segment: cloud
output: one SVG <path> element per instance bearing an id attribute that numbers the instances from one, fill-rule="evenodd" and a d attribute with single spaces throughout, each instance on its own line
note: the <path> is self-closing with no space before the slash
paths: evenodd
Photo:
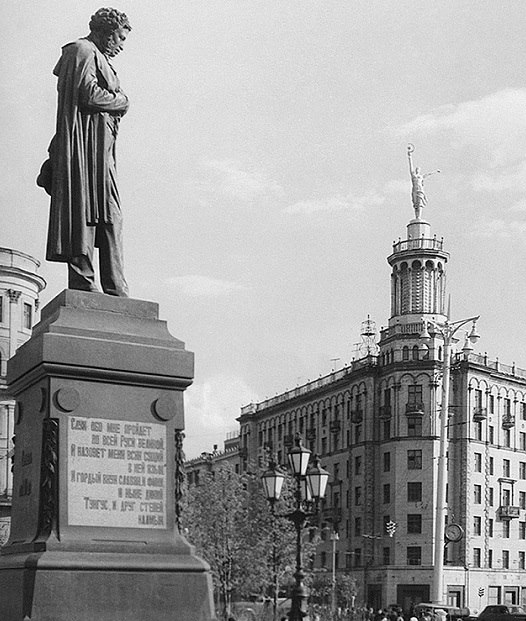
<path id="1" fill-rule="evenodd" d="M 328 197 L 324 199 L 300 201 L 284 208 L 284 213 L 293 215 L 298 214 L 310 215 L 320 212 L 326 213 L 335 212 L 346 211 L 350 212 L 355 211 L 360 211 L 366 208 L 383 204 L 386 198 L 376 193 L 370 193 L 359 197 L 355 196 L 351 193 L 347 195 L 337 195 Z"/>
<path id="2" fill-rule="evenodd" d="M 514 89 L 510 88 L 498 91 L 475 100 L 442 106 L 395 129 L 395 134 L 412 139 L 416 136 L 429 136 L 433 134 L 442 134 L 447 136 L 451 146 L 456 149 L 473 148 L 472 154 L 491 168 L 496 168 L 519 162 L 523 159 L 526 151 L 526 88 Z"/>
<path id="3" fill-rule="evenodd" d="M 526 237 L 526 220 L 522 221 L 499 218 L 486 219 L 476 223 L 470 232 L 470 235 L 481 238 L 498 238 L 512 240 L 510 239 L 524 240 Z"/>
<path id="4" fill-rule="evenodd" d="M 184 295 L 191 297 L 217 297 L 231 294 L 234 292 L 246 291 L 250 288 L 241 283 L 213 278 L 201 275 L 184 275 L 167 279 L 168 284 L 174 286 Z"/>
<path id="5" fill-rule="evenodd" d="M 522 162 L 496 171 L 482 172 L 473 176 L 471 186 L 476 191 L 496 192 L 509 191 L 526 191 L 526 158 Z"/>
<path id="6" fill-rule="evenodd" d="M 188 459 L 198 455 L 204 450 L 212 450 L 214 444 L 218 444 L 221 449 L 225 438 L 225 430 L 238 430 L 238 424 L 235 419 L 240 415 L 240 408 L 256 399 L 253 390 L 239 377 L 227 374 L 219 374 L 209 378 L 205 381 L 193 384 L 185 393 L 186 427 L 185 451 Z"/>
<path id="7" fill-rule="evenodd" d="M 209 192 L 220 193 L 242 202 L 250 203 L 262 198 L 270 196 L 274 197 L 283 195 L 283 191 L 280 185 L 268 177 L 264 171 L 255 169 L 246 170 L 238 161 L 232 159 L 210 160 L 202 164 L 207 178 L 200 186 Z"/>

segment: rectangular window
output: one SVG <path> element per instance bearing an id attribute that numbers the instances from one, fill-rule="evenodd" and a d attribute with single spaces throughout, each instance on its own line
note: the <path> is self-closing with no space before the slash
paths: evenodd
<path id="1" fill-rule="evenodd" d="M 526 450 L 526 433 L 524 432 L 520 432 L 519 434 L 519 438 L 520 450 Z"/>
<path id="2" fill-rule="evenodd" d="M 488 490 L 488 501 L 490 506 L 493 506 L 494 504 L 494 488 L 492 487 L 491 486 Z"/>
<path id="3" fill-rule="evenodd" d="M 477 568 L 481 568 L 481 549 L 479 548 L 473 548 L 473 566 Z"/>
<path id="4" fill-rule="evenodd" d="M 511 504 L 511 490 L 509 489 L 503 489 L 502 492 L 502 505 L 505 506 L 510 506 Z"/>
<path id="5" fill-rule="evenodd" d="M 390 484 L 384 484 L 383 489 L 383 503 L 386 504 L 390 503 Z"/>
<path id="6" fill-rule="evenodd" d="M 407 450 L 407 469 L 422 469 L 422 450 Z"/>
<path id="7" fill-rule="evenodd" d="M 356 456 L 355 459 L 355 475 L 360 475 L 361 473 L 362 460 L 361 456 Z"/>
<path id="8" fill-rule="evenodd" d="M 503 538 L 509 538 L 510 536 L 510 520 L 507 520 L 503 521 Z"/>
<path id="9" fill-rule="evenodd" d="M 482 472 L 482 454 L 480 453 L 474 453 L 474 463 L 475 471 L 478 472 Z"/>
<path id="10" fill-rule="evenodd" d="M 322 437 L 321 440 L 321 452 L 322 456 L 325 456 L 327 453 L 327 439 L 326 437 Z"/>
<path id="11" fill-rule="evenodd" d="M 510 460 L 507 459 L 503 459 L 503 477 L 505 477 L 509 478 L 511 469 L 510 468 Z"/>
<path id="12" fill-rule="evenodd" d="M 491 568 L 493 567 L 493 551 L 494 550 L 490 549 L 488 551 L 488 567 Z"/>
<path id="13" fill-rule="evenodd" d="M 362 532 L 361 525 L 361 519 L 360 517 L 356 517 L 354 523 L 354 535 L 357 536 L 361 536 Z"/>
<path id="14" fill-rule="evenodd" d="M 407 534 L 422 534 L 422 514 L 407 514 Z"/>
<path id="15" fill-rule="evenodd" d="M 482 489 L 481 485 L 474 485 L 474 504 L 481 504 L 482 496 Z"/>
<path id="16" fill-rule="evenodd" d="M 502 553 L 502 568 L 505 569 L 509 569 L 509 551 L 507 550 L 503 550 Z"/>
<path id="17" fill-rule="evenodd" d="M 360 506 L 361 505 L 362 497 L 362 489 L 359 485 L 358 487 L 355 487 L 355 504 L 356 506 Z"/>
<path id="18" fill-rule="evenodd" d="M 391 468 L 391 456 L 390 452 L 387 452 L 383 454 L 383 471 L 385 472 L 389 472 Z"/>
<path id="19" fill-rule="evenodd" d="M 481 535 L 482 525 L 482 520 L 480 516 L 474 516 L 473 520 L 473 533 L 476 537 Z"/>
<path id="20" fill-rule="evenodd" d="M 494 520 L 490 518 L 488 521 L 488 535 L 490 538 L 494 536 Z"/>
<path id="21" fill-rule="evenodd" d="M 492 475 L 494 474 L 494 459 L 495 458 L 491 457 L 489 459 L 489 474 Z"/>
<path id="22" fill-rule="evenodd" d="M 519 503 L 520 509 L 526 509 L 526 492 L 524 491 L 520 491 L 519 494 Z"/>
<path id="23" fill-rule="evenodd" d="M 494 444 L 494 426 L 491 426 L 491 424 L 488 428 L 488 440 L 490 444 Z"/>
<path id="24" fill-rule="evenodd" d="M 359 567 L 362 565 L 362 561 L 361 548 L 356 548 L 354 551 L 355 567 Z"/>
<path id="25" fill-rule="evenodd" d="M 511 430 L 509 429 L 505 429 L 503 430 L 504 440 L 504 446 L 510 448 L 511 446 Z"/>
<path id="26" fill-rule="evenodd" d="M 481 441 L 482 441 L 483 433 L 483 429 L 482 422 L 474 422 L 475 438 L 476 440 Z"/>
<path id="27" fill-rule="evenodd" d="M 408 385 L 408 404 L 415 405 L 420 405 L 423 401 L 423 385 Z"/>
<path id="28" fill-rule="evenodd" d="M 421 546 L 408 546 L 407 549 L 407 565 L 411 565 L 413 566 L 417 565 L 421 565 Z"/>
<path id="29" fill-rule="evenodd" d="M 519 551 L 519 569 L 523 570 L 526 569 L 526 553 L 523 551 Z"/>
<path id="30" fill-rule="evenodd" d="M 526 538 L 526 521 L 520 521 L 519 524 L 519 539 L 525 540 Z"/>
<path id="31" fill-rule="evenodd" d="M 389 420 L 384 420 L 382 426 L 382 439 L 385 440 L 389 440 L 391 437 L 391 421 Z"/>
<path id="32" fill-rule="evenodd" d="M 422 437 L 422 417 L 410 417 L 407 419 L 408 431 L 408 437 Z"/>
<path id="33" fill-rule="evenodd" d="M 526 403 L 522 403 L 520 404 L 521 418 L 522 420 L 526 420 Z"/>
<path id="34" fill-rule="evenodd" d="M 422 502 L 422 482 L 409 482 L 407 485 L 407 502 Z"/>
<path id="35" fill-rule="evenodd" d="M 389 565 L 391 564 L 390 557 L 390 548 L 388 547 L 384 547 L 383 550 L 383 564 L 385 565 Z"/>
<path id="36" fill-rule="evenodd" d="M 361 442 L 362 438 L 362 426 L 359 424 L 357 424 L 353 427 L 355 427 L 355 443 L 357 443 Z"/>
<path id="37" fill-rule="evenodd" d="M 489 412 L 493 414 L 495 410 L 495 404 L 494 395 L 489 395 L 488 404 L 489 408 Z"/>
<path id="38" fill-rule="evenodd" d="M 519 478 L 524 480 L 525 478 L 526 480 L 526 462 L 520 462 L 519 465 Z"/>
<path id="39" fill-rule="evenodd" d="M 25 303 L 23 305 L 23 328 L 27 330 L 31 330 L 32 328 L 32 308 L 31 304 Z"/>

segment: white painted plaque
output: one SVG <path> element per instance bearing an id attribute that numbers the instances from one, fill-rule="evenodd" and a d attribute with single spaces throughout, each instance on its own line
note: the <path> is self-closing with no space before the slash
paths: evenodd
<path id="1" fill-rule="evenodd" d="M 155 423 L 135 423 L 127 421 L 70 416 L 68 423 L 68 521 L 69 525 L 166 529 L 166 429 L 164 425 Z"/>
<path id="2" fill-rule="evenodd" d="M 9 517 L 0 517 L 0 547 L 6 544 L 9 538 L 11 518 Z"/>

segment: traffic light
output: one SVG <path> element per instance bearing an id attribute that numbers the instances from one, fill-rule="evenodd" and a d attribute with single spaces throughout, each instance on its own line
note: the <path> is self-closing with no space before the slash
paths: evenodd
<path id="1" fill-rule="evenodd" d="M 385 526 L 387 534 L 391 537 L 395 534 L 397 527 L 397 523 L 390 520 L 391 521 L 386 522 Z"/>

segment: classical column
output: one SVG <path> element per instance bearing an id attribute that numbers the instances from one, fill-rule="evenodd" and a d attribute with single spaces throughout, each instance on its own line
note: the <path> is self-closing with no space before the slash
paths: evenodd
<path id="1" fill-rule="evenodd" d="M 21 291 L 10 289 L 6 291 L 10 301 L 9 308 L 9 357 L 12 357 L 16 352 L 18 340 L 18 334 L 20 326 L 20 315 L 18 311 L 19 308 L 18 303 L 21 295 Z"/>

